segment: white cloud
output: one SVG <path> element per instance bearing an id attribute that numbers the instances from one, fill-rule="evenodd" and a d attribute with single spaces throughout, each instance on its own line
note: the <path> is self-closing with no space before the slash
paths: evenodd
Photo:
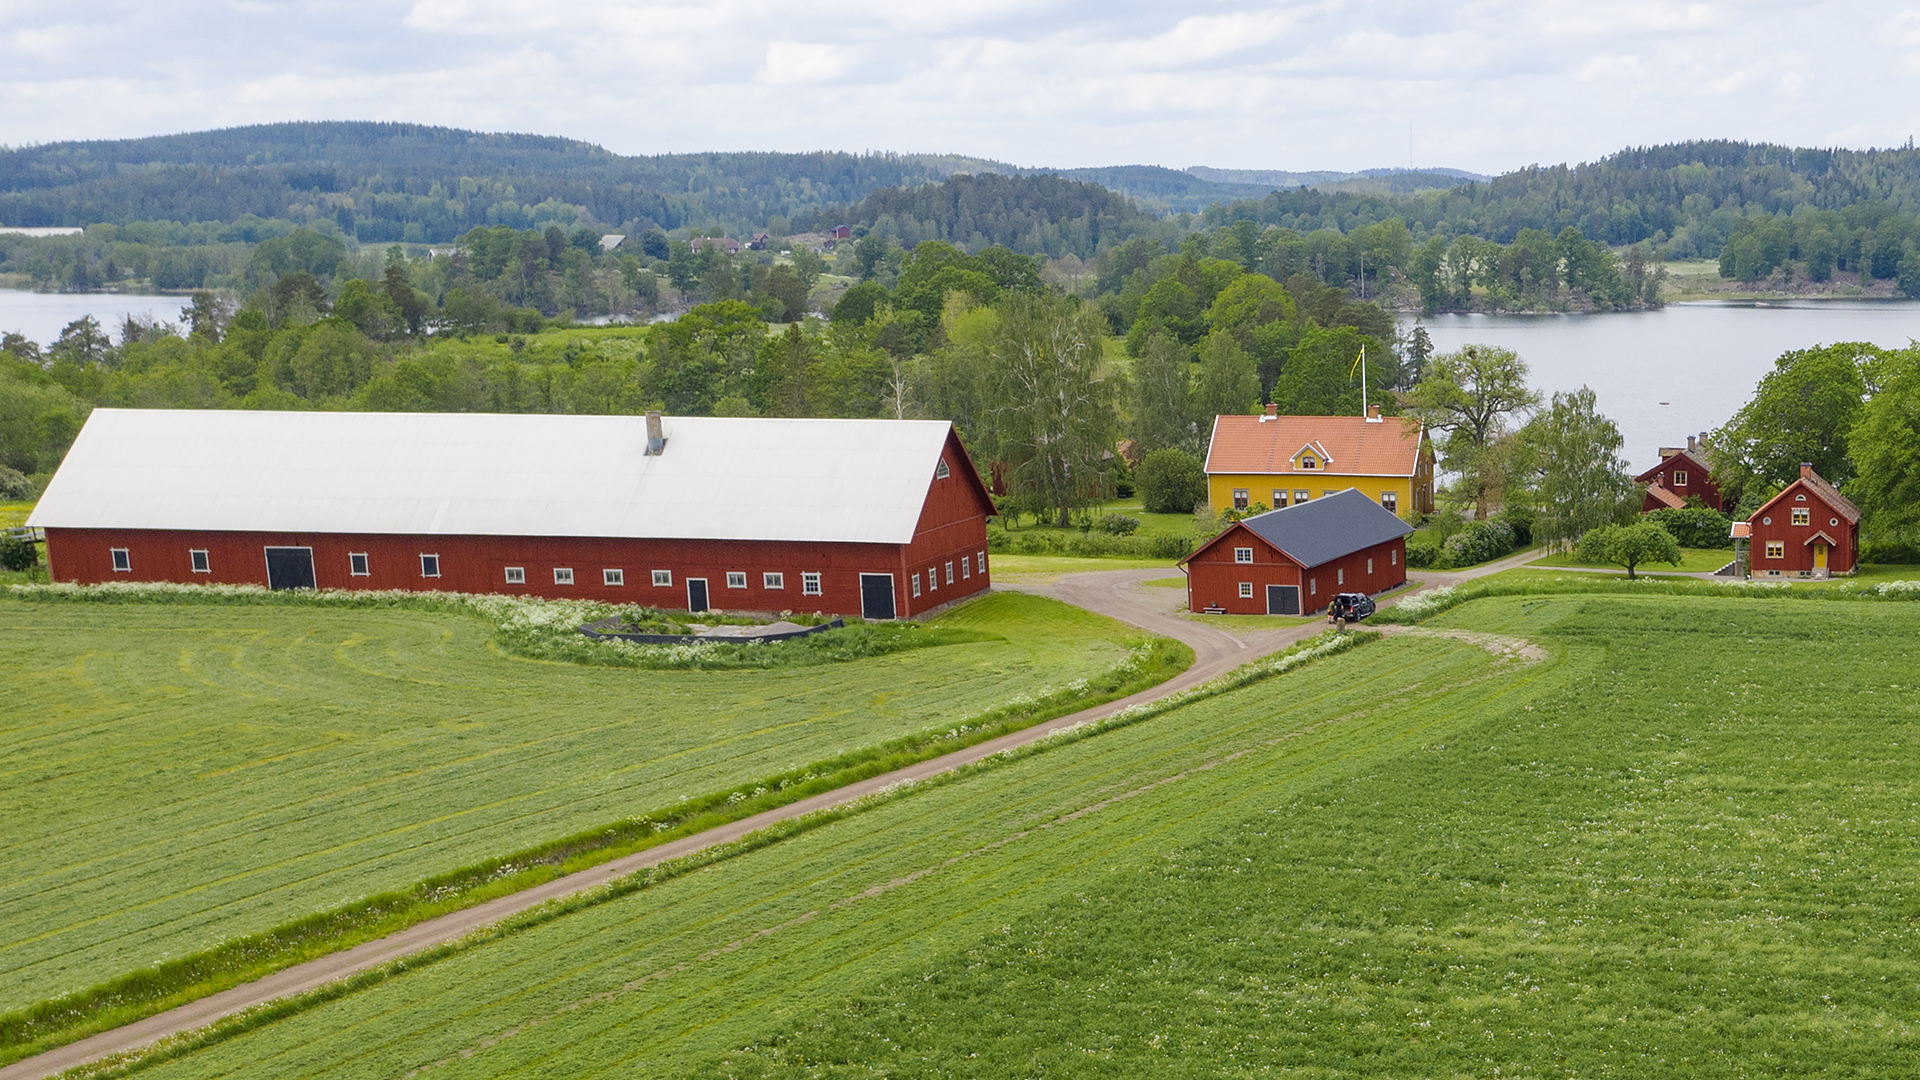
<path id="1" fill-rule="evenodd" d="M 1441 6 L 1428 0 L 1207 0 L 1175 6 L 1136 0 L 984 0 L 966 5 L 905 0 L 577 0 L 415 0 L 409 7 L 364 0 L 183 0 L 165 5 L 108 0 L 77 6 L 0 1 L 0 143 L 133 135 L 294 118 L 392 119 L 570 135 L 633 154 L 710 148 L 945 150 L 1055 166 L 1138 162 L 1281 168 L 1354 168 L 1407 163 L 1410 122 L 1416 161 L 1495 171 L 1531 162 L 1589 159 L 1624 146 L 1711 135 L 1824 145 L 1840 139 L 1886 146 L 1906 139 L 1920 68 L 1920 12 L 1882 2 L 1474 0 Z"/>

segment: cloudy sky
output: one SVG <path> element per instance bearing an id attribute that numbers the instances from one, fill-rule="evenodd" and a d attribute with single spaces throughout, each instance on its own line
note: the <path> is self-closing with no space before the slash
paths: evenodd
<path id="1" fill-rule="evenodd" d="M 951 151 L 1052 167 L 1134 163 L 1292 169 L 1446 165 L 1494 173 L 1530 163 L 1586 160 L 1626 146 L 1705 136 L 1858 147 L 1904 143 L 1920 126 L 1920 9 L 1893 3 L 1336 0 L 1314 3 L 1149 3 L 1138 0 L 979 0 L 941 4 L 902 0 L 743 0 L 655 5 L 596 0 L 417 0 L 413 4 L 274 0 L 0 0 L 0 144 L 122 137 L 290 119 L 386 119 L 575 136 L 626 153 L 737 149 Z"/>

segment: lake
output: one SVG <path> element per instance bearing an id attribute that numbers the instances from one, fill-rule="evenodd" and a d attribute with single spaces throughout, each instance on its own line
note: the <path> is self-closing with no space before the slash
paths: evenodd
<path id="1" fill-rule="evenodd" d="M 1656 463 L 1658 446 L 1684 445 L 1686 436 L 1722 426 L 1751 396 L 1756 384 L 1782 352 L 1837 342 L 1860 341 L 1899 348 L 1920 337 L 1920 302 L 1828 301 L 1677 303 L 1656 311 L 1586 315 L 1438 315 L 1422 319 L 1438 350 L 1451 351 L 1471 342 L 1513 349 L 1529 364 L 1536 388 L 1544 395 L 1589 387 L 1595 392 L 1599 409 L 1618 424 L 1626 443 L 1622 453 L 1638 472 Z M 1414 319 L 1403 316 L 1402 328 L 1410 328 Z"/>
<path id="2" fill-rule="evenodd" d="M 120 327 L 127 315 L 137 315 L 163 322 L 179 322 L 181 309 L 190 302 L 187 297 L 170 295 L 80 294 L 41 293 L 0 288 L 0 333 L 18 332 L 45 348 L 52 343 L 69 323 L 91 314 L 108 334 L 118 341 Z"/>

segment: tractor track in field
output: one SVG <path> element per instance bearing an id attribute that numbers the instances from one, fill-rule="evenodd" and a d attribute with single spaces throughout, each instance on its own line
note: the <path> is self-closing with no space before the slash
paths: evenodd
<path id="1" fill-rule="evenodd" d="M 1043 739 L 1062 729 L 1102 719 L 1131 706 L 1149 703 L 1193 687 L 1322 632 L 1327 624 L 1317 619 L 1292 627 L 1234 632 L 1180 614 L 1181 590 L 1143 586 L 1144 581 L 1168 576 L 1166 568 L 1066 574 L 1048 583 L 998 586 L 1048 596 L 1182 642 L 1194 650 L 1196 661 L 1186 672 L 1146 690 L 1084 710 L 567 875 L 514 894 L 428 920 L 388 936 L 300 964 L 189 1003 L 0 1067 L 0 1080 L 40 1080 L 104 1058 L 135 1053 L 158 1042 L 202 1029 L 228 1016 L 308 992 L 458 940 L 535 907 L 594 888 L 654 865 L 738 840 L 759 830 L 876 794 L 902 783 L 924 780 Z M 1421 575 L 1414 587 L 1393 600 L 1526 564 L 1538 552 L 1526 552 L 1462 572 Z M 1520 639 L 1494 642 L 1491 634 L 1465 638 L 1516 659 L 1539 659 L 1522 651 Z"/>

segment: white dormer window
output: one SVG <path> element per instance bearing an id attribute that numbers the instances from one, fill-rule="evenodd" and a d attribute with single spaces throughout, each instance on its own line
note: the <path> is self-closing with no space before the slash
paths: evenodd
<path id="1" fill-rule="evenodd" d="M 1300 467 L 1304 470 L 1312 470 L 1318 468 L 1318 461 L 1310 454 L 1302 455 L 1300 462 Z"/>
<path id="2" fill-rule="evenodd" d="M 946 462 L 943 457 L 937 464 L 935 475 L 935 479 L 947 479 L 950 475 L 950 471 Z"/>

